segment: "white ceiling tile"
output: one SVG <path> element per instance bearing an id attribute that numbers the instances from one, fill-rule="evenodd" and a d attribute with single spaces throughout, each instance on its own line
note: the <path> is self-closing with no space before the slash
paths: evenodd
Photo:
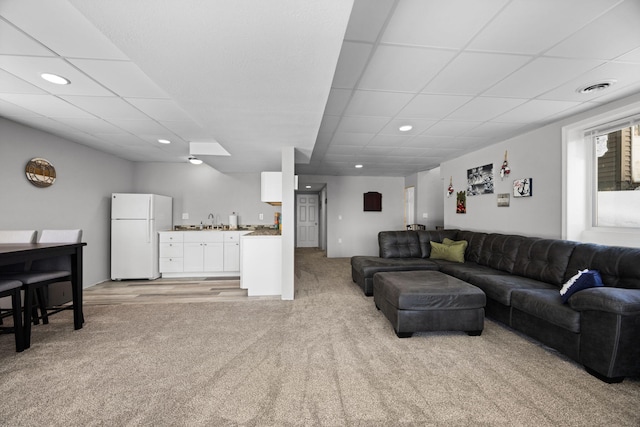
<path id="1" fill-rule="evenodd" d="M 143 120 L 149 118 L 145 114 L 138 110 L 122 99 L 114 96 L 108 97 L 82 96 L 61 96 L 61 98 L 74 105 L 90 113 L 102 118 L 109 119 Z"/>
<path id="2" fill-rule="evenodd" d="M 0 93 L 0 116 L 5 117 L 9 117 L 14 118 L 18 121 L 18 117 L 41 117 L 40 115 L 32 111 L 27 108 L 22 107 L 9 102 L 2 99 L 2 95 Z"/>
<path id="3" fill-rule="evenodd" d="M 118 128 L 111 124 L 101 119 L 95 118 L 60 118 L 56 120 L 61 123 L 65 124 L 78 130 L 84 132 L 91 134 L 104 134 L 123 133 L 122 129 Z"/>
<path id="4" fill-rule="evenodd" d="M 364 41 L 373 43 L 378 37 L 379 33 L 387 18 L 389 12 L 393 6 L 395 0 L 355 0 L 345 36 L 345 40 L 353 40 Z"/>
<path id="5" fill-rule="evenodd" d="M 481 2 L 473 0 L 449 0 L 445 2 L 440 0 L 404 0 L 398 2 L 396 9 L 382 37 L 382 42 L 386 43 L 457 48 L 463 47 L 486 23 L 489 19 L 493 17 L 507 1 L 503 0 L 485 0 Z"/>
<path id="6" fill-rule="evenodd" d="M 367 146 L 371 146 L 396 147 L 405 143 L 410 140 L 413 136 L 393 135 L 384 135 L 380 134 L 371 139 L 367 145 Z"/>
<path id="7" fill-rule="evenodd" d="M 46 94 L 46 92 L 39 88 L 5 71 L 0 69 L 0 93 L 23 93 L 42 94 Z"/>
<path id="8" fill-rule="evenodd" d="M 186 141 L 200 140 L 204 140 L 215 137 L 207 130 L 202 128 L 192 121 L 183 121 L 173 120 L 171 121 L 159 121 L 163 128 L 161 132 L 165 132 L 165 128 L 169 130 Z M 149 132 L 140 132 L 141 135 Z M 156 135 L 158 132 L 154 132 Z"/>
<path id="9" fill-rule="evenodd" d="M 17 94 L 0 94 L 0 98 L 6 101 L 32 111 L 43 116 L 56 118 L 57 117 L 80 118 L 93 118 L 95 117 L 83 111 L 59 98 L 49 95 Z"/>
<path id="10" fill-rule="evenodd" d="M 533 58 L 528 56 L 482 53 L 463 52 L 445 67 L 443 71 L 430 82 L 423 92 L 436 93 L 466 94 L 473 95 L 479 94 L 521 67 Z"/>
<path id="11" fill-rule="evenodd" d="M 532 54 L 536 54 L 548 49 L 564 39 L 615 4 L 618 0 L 534 0 L 513 0 L 472 41 L 467 48 L 480 50 Z M 548 12 L 553 9 L 553 13 Z"/>
<path id="12" fill-rule="evenodd" d="M 430 136 L 444 136 L 455 137 L 461 135 L 470 130 L 478 126 L 478 122 L 445 121 L 439 121 L 424 132 L 423 131 L 423 135 Z"/>
<path id="13" fill-rule="evenodd" d="M 520 123 L 524 124 L 526 123 L 538 121 L 561 112 L 577 106 L 579 102 L 544 100 L 531 100 L 494 119 L 497 121 L 503 122 Z"/>
<path id="14" fill-rule="evenodd" d="M 390 118 L 388 117 L 356 117 L 344 116 L 337 127 L 337 132 L 344 132 L 365 133 L 376 134 L 389 122 Z"/>
<path id="15" fill-rule="evenodd" d="M 541 99 L 559 100 L 584 102 L 596 99 L 619 88 L 635 82 L 640 74 L 640 64 L 616 62 L 610 62 L 589 71 L 555 89 L 540 96 Z M 603 92 L 599 91 L 588 93 L 579 93 L 578 89 L 600 82 L 611 79 L 616 80 L 616 83 L 609 89 Z"/>
<path id="16" fill-rule="evenodd" d="M 156 84 L 133 63 L 125 61 L 88 60 L 86 59 L 71 59 L 70 62 L 81 70 L 90 75 L 100 83 L 117 94 L 122 97 L 143 98 L 169 98 L 165 91 Z"/>
<path id="17" fill-rule="evenodd" d="M 334 116 L 341 115 L 344 111 L 350 98 L 352 93 L 352 89 L 343 89 L 331 88 L 324 113 L 326 115 L 332 115 Z"/>
<path id="18" fill-rule="evenodd" d="M 360 78 L 369 58 L 373 45 L 364 43 L 344 42 L 341 49 L 339 58 L 333 79 L 332 87 L 339 88 L 353 89 Z"/>
<path id="19" fill-rule="evenodd" d="M 395 119 L 390 121 L 380 132 L 382 134 L 387 134 L 405 136 L 410 135 L 408 136 L 420 134 L 434 124 L 437 122 L 433 120 L 417 119 L 403 119 Z M 399 130 L 399 126 L 409 125 L 413 126 L 411 130 L 403 132 Z"/>
<path id="20" fill-rule="evenodd" d="M 340 132 L 335 133 L 331 143 L 331 145 L 340 145 L 359 146 L 363 146 L 367 144 L 374 136 L 374 134 L 366 133 Z"/>
<path id="21" fill-rule="evenodd" d="M 624 54 L 617 58 L 616 59 L 616 60 L 640 63 L 640 48 L 636 48 Z"/>
<path id="22" fill-rule="evenodd" d="M 526 101 L 526 99 L 510 98 L 502 98 L 480 97 L 471 101 L 452 113 L 447 118 L 452 120 L 465 121 L 477 121 L 479 122 L 489 120 L 512 109 Z"/>
<path id="23" fill-rule="evenodd" d="M 557 87 L 565 82 L 602 64 L 602 61 L 592 60 L 578 60 L 542 57 L 533 61 L 500 82 L 485 92 L 485 95 L 496 96 L 532 98 Z"/>
<path id="24" fill-rule="evenodd" d="M 51 51 L 24 33 L 18 30 L 7 22 L 0 20 L 0 54 L 17 55 L 46 56 L 56 56 Z"/>
<path id="25" fill-rule="evenodd" d="M 399 118 L 410 118 L 433 119 L 438 120 L 445 117 L 458 108 L 473 99 L 471 96 L 440 95 L 418 94 L 399 114 Z"/>
<path id="26" fill-rule="evenodd" d="M 453 137 L 436 136 L 418 135 L 413 138 L 404 145 L 406 146 L 410 146 L 430 148 L 438 147 L 442 145 L 448 141 L 453 141 Z"/>
<path id="27" fill-rule="evenodd" d="M 116 126 L 131 133 L 136 134 L 160 134 L 166 130 L 163 126 L 152 120 L 133 120 L 113 119 L 109 121 Z"/>
<path id="28" fill-rule="evenodd" d="M 359 85 L 360 89 L 418 92 L 424 87 L 429 80 L 435 76 L 454 55 L 454 51 L 408 47 L 380 45 L 375 52 L 371 61 L 364 73 Z"/>
<path id="29" fill-rule="evenodd" d="M 150 117 L 157 120 L 187 121 L 194 120 L 189 115 L 172 100 L 166 99 L 155 99 L 133 98 L 125 98 L 125 100 Z"/>
<path id="30" fill-rule="evenodd" d="M 510 133 L 522 128 L 523 128 L 523 125 L 519 123 L 511 123 L 489 122 L 485 122 L 474 128 L 466 133 L 471 136 L 484 137 L 498 136 Z"/>
<path id="31" fill-rule="evenodd" d="M 17 76 L 47 92 L 60 95 L 85 95 L 106 96 L 113 94 L 64 60 L 59 58 L 15 56 L 9 55 L 0 55 L 0 67 L 10 73 Z M 42 73 L 51 73 L 59 75 L 68 79 L 72 83 L 67 85 L 57 85 L 44 80 L 41 76 Z"/>
<path id="32" fill-rule="evenodd" d="M 385 156 L 391 153 L 395 148 L 396 147 L 392 147 L 374 146 L 368 145 L 364 147 L 363 146 L 361 152 L 363 155 L 376 156 Z"/>
<path id="33" fill-rule="evenodd" d="M 23 31 L 28 33 L 43 44 L 61 56 L 74 57 L 120 59 L 126 59 L 122 52 L 114 46 L 112 42 L 93 25 L 74 7 L 68 1 L 3 1 L 2 6 L 2 15 Z M 33 9 L 37 7 L 37 14 Z"/>
<path id="34" fill-rule="evenodd" d="M 612 10 L 584 27 L 567 39 L 548 51 L 546 55 L 579 58 L 613 59 L 640 46 L 640 26 L 638 22 L 640 15 L 640 1 L 631 0 L 622 2 Z M 606 36 L 603 36 L 601 29 L 606 29 Z"/>
<path id="35" fill-rule="evenodd" d="M 412 99 L 413 95 L 406 93 L 384 92 L 356 90 L 353 95 L 345 111 L 345 115 L 356 116 L 382 116 L 389 117 L 394 116 Z"/>

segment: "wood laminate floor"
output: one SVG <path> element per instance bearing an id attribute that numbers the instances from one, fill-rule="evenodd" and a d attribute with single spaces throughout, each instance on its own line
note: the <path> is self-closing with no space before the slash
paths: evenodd
<path id="1" fill-rule="evenodd" d="M 175 279 L 139 280 L 107 281 L 84 289 L 83 296 L 84 305 L 138 304 L 184 303 L 199 302 L 232 301 L 245 301 L 263 299 L 280 299 L 280 296 L 248 297 L 246 289 L 241 289 L 239 277 L 232 277 L 218 278 L 197 278 Z"/>

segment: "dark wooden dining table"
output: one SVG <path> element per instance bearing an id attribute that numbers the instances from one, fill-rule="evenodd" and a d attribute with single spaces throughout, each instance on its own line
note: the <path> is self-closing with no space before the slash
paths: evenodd
<path id="1" fill-rule="evenodd" d="M 38 260 L 63 256 L 69 256 L 71 260 L 71 271 L 72 297 L 74 324 L 74 329 L 81 329 L 84 321 L 83 310 L 83 256 L 82 258 L 83 248 L 87 243 L 47 243 L 17 244 L 0 244 L 0 266 L 24 263 Z"/>

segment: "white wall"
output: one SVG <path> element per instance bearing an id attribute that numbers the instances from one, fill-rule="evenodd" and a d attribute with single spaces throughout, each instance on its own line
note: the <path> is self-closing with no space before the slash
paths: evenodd
<path id="1" fill-rule="evenodd" d="M 404 226 L 404 178 L 390 177 L 317 176 L 313 176 L 313 181 L 327 183 L 326 190 L 327 203 L 326 207 L 327 219 L 327 257 L 348 257 L 356 255 L 378 255 L 377 235 L 379 231 L 392 230 L 402 230 Z M 371 191 L 382 193 L 382 212 L 363 212 L 363 194 Z"/>
<path id="2" fill-rule="evenodd" d="M 204 164 L 194 165 L 187 163 L 136 163 L 134 178 L 136 192 L 161 194 L 173 197 L 173 223 L 180 225 L 196 225 L 202 222 L 211 223 L 207 216 L 211 213 L 218 215 L 221 223 L 228 224 L 229 216 L 233 212 L 237 212 L 239 225 L 273 225 L 275 212 L 280 211 L 280 207 L 275 207 L 260 201 L 260 173 L 244 174 L 224 174 Z M 189 219 L 183 220 L 182 213 L 189 213 Z M 259 219 L 259 213 L 263 213 L 263 220 Z"/>
<path id="3" fill-rule="evenodd" d="M 453 228 L 553 238 L 560 238 L 562 226 L 561 216 L 562 212 L 562 157 L 561 128 L 559 124 L 553 124 L 530 132 L 441 164 L 441 191 L 444 195 L 451 176 L 455 192 L 467 190 L 467 169 L 492 163 L 494 167 L 494 194 L 467 196 L 466 205 L 467 214 L 456 214 L 456 194 L 444 199 L 444 222 L 446 228 Z M 513 180 L 519 178 L 533 178 L 533 197 L 513 198 Z M 499 174 L 506 149 L 508 153 L 508 162 L 512 173 L 502 181 Z M 510 207 L 497 207 L 497 193 L 511 193 Z"/>
<path id="4" fill-rule="evenodd" d="M 428 171 L 417 173 L 416 196 L 416 223 L 425 225 L 427 229 L 435 229 L 435 226 L 444 226 L 444 208 L 445 190 L 442 189 L 443 181 L 440 171 L 440 167 Z M 427 218 L 423 218 L 423 214 L 427 214 Z M 448 178 L 445 185 L 448 186 Z"/>
<path id="5" fill-rule="evenodd" d="M 125 160 L 26 126 L 0 118 L 0 228 L 5 229 L 83 229 L 83 241 L 88 244 L 84 249 L 84 287 L 90 286 L 110 278 L 110 197 L 112 192 L 132 192 L 134 163 Z M 50 161 L 55 168 L 57 177 L 53 185 L 46 188 L 38 188 L 29 183 L 25 176 L 25 164 L 33 157 L 41 157 Z"/>

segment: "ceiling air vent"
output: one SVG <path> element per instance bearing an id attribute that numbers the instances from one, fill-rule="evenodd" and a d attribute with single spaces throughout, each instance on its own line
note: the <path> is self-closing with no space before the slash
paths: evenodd
<path id="1" fill-rule="evenodd" d="M 616 83 L 616 80 L 612 79 L 611 80 L 607 80 L 591 84 L 578 88 L 576 92 L 586 94 L 601 91 L 606 89 Z"/>

